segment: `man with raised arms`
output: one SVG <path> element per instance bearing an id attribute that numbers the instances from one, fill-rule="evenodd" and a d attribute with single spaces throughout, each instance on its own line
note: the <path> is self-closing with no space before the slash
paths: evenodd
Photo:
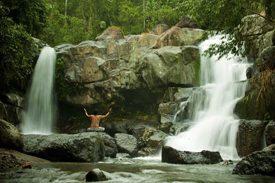
<path id="1" fill-rule="evenodd" d="M 106 118 L 109 114 L 112 109 L 113 108 L 110 108 L 107 114 L 103 116 L 104 115 L 98 115 L 98 111 L 96 108 L 94 111 L 94 115 L 88 115 L 86 110 L 84 107 L 84 109 L 86 116 L 90 118 L 91 120 L 91 126 L 86 130 L 89 131 L 103 131 L 106 129 L 103 127 L 99 127 L 100 118 L 101 119 Z"/>

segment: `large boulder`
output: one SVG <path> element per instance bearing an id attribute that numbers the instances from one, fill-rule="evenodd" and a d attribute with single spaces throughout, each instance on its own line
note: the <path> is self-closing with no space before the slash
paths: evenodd
<path id="1" fill-rule="evenodd" d="M 264 136 L 265 128 L 269 121 L 251 120 L 240 120 L 239 123 L 239 128 L 237 136 L 237 151 L 239 156 L 242 157 L 247 155 L 255 151 L 257 151 L 262 150 L 265 146 L 265 140 Z"/>
<path id="2" fill-rule="evenodd" d="M 120 133 L 116 133 L 114 136 L 114 138 L 118 147 L 118 152 L 121 153 L 127 153 L 131 155 L 131 157 L 135 157 L 137 153 L 138 149 L 138 145 L 137 140 L 134 136 L 128 134 Z"/>
<path id="3" fill-rule="evenodd" d="M 172 28 L 161 34 L 159 38 L 157 40 L 153 48 L 161 48 L 167 46 L 177 46 L 192 45 L 196 42 L 201 38 L 203 34 L 203 30 L 197 29 L 190 29 L 186 28 L 182 29 L 178 27 L 172 27 Z"/>
<path id="4" fill-rule="evenodd" d="M 172 163 L 177 164 L 216 164 L 222 162 L 223 160 L 219 152 L 203 151 L 199 152 L 181 151 L 175 149 L 169 146 L 165 146 L 162 150 L 162 162 Z"/>
<path id="5" fill-rule="evenodd" d="M 241 160 L 236 166 L 233 170 L 232 174 L 237 174 L 244 175 L 242 174 L 250 175 L 259 174 L 264 175 L 275 176 L 275 151 L 257 151 L 248 155 Z"/>
<path id="6" fill-rule="evenodd" d="M 116 27 L 111 27 L 107 29 L 100 35 L 101 36 L 96 37 L 96 41 L 100 41 L 108 39 L 112 39 L 116 40 L 120 39 L 124 39 L 123 31 L 120 29 Z"/>
<path id="7" fill-rule="evenodd" d="M 140 132 L 138 140 L 138 144 L 140 149 L 139 154 L 139 155 L 144 156 L 155 155 L 160 151 L 163 146 L 165 138 L 168 136 L 167 134 L 159 130 L 157 130 L 153 128 L 146 128 Z"/>
<path id="8" fill-rule="evenodd" d="M 140 56 L 138 60 L 138 67 L 141 72 L 143 78 L 147 84 L 149 88 L 161 90 L 161 88 L 165 88 L 161 91 L 165 91 L 168 84 L 178 86 L 198 85 L 199 72 L 200 64 L 200 58 L 199 51 L 198 47 L 194 46 L 174 47 L 176 46 L 168 46 L 155 50 L 150 53 L 146 53 Z"/>
<path id="9" fill-rule="evenodd" d="M 105 154 L 105 148 L 103 140 L 97 132 L 87 132 L 89 133 L 71 134 L 63 134 L 41 135 L 23 135 L 23 140 L 26 146 L 24 150 L 25 153 L 31 155 L 43 158 L 51 161 L 78 162 L 96 162 L 100 161 L 104 158 Z"/>
<path id="10" fill-rule="evenodd" d="M 8 122 L 2 119 L 0 119 L 0 146 L 3 147 L 11 149 L 16 149 L 14 150 L 22 151 L 24 146 L 23 140 L 22 137 L 17 128 Z"/>
<path id="11" fill-rule="evenodd" d="M 94 169 L 90 171 L 86 174 L 86 182 L 102 181 L 106 181 L 111 179 L 110 174 L 106 172 L 99 169 L 99 168 L 95 168 L 97 169 Z"/>
<path id="12" fill-rule="evenodd" d="M 115 158 L 117 153 L 118 153 L 118 149 L 114 138 L 104 132 L 99 132 L 100 137 L 101 137 L 104 142 L 105 148 L 105 157 L 108 157 Z"/>

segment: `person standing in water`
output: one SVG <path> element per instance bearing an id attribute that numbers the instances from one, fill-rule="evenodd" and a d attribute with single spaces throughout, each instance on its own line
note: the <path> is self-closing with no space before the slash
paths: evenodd
<path id="1" fill-rule="evenodd" d="M 84 107 L 84 109 L 86 116 L 90 118 L 91 120 L 91 126 L 86 130 L 91 131 L 103 131 L 106 129 L 103 127 L 99 127 L 100 118 L 101 119 L 106 118 L 109 114 L 112 109 L 113 108 L 110 108 L 107 114 L 103 116 L 104 115 L 98 115 L 98 111 L 96 108 L 94 111 L 94 115 L 88 115 L 86 110 Z"/>

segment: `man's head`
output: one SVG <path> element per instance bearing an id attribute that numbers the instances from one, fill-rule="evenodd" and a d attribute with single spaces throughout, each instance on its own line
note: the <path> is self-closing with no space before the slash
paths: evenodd
<path id="1" fill-rule="evenodd" d="M 98 110 L 96 109 L 94 109 L 94 115 L 97 115 L 98 114 Z"/>

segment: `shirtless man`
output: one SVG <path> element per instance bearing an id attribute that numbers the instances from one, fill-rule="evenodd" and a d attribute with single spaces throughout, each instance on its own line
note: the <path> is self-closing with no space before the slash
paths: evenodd
<path id="1" fill-rule="evenodd" d="M 99 127 L 100 118 L 101 119 L 106 118 L 109 114 L 112 109 L 113 108 L 110 108 L 108 113 L 104 116 L 100 115 L 98 115 L 98 111 L 96 108 L 94 111 L 94 115 L 88 115 L 86 110 L 84 107 L 84 109 L 86 116 L 90 118 L 91 120 L 91 125 L 89 129 L 88 127 L 88 131 L 103 131 L 106 129 L 102 127 Z"/>

